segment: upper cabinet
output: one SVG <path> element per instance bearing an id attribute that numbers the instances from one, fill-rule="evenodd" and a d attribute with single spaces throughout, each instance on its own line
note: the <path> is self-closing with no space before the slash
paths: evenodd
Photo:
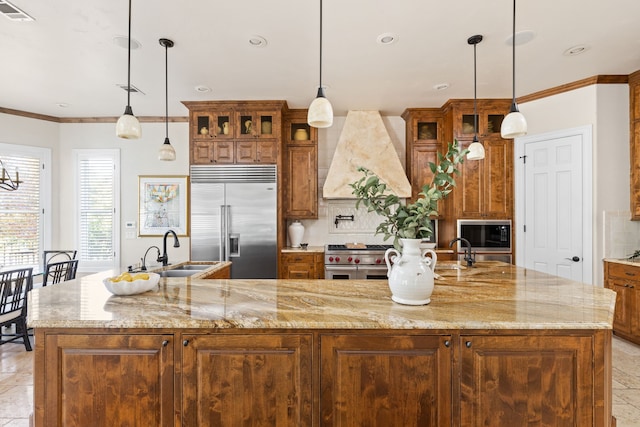
<path id="1" fill-rule="evenodd" d="M 183 102 L 189 110 L 190 132 L 190 164 L 277 164 L 280 143 L 282 138 L 281 124 L 283 112 L 286 108 L 286 101 L 205 101 L 201 102 Z"/>
<path id="2" fill-rule="evenodd" d="M 631 220 L 640 220 L 640 70 L 629 76 L 630 104 L 630 199 Z"/>
<path id="3" fill-rule="evenodd" d="M 307 124 L 307 109 L 290 110 L 285 114 L 284 125 L 284 152 L 283 157 L 284 181 L 283 185 L 284 193 L 284 214 L 285 218 L 302 219 L 318 219 L 318 152 L 317 129 Z"/>

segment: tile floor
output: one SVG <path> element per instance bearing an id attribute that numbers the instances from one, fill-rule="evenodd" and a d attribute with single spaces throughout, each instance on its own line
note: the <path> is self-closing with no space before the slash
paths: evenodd
<path id="1" fill-rule="evenodd" d="M 30 409 L 33 405 L 33 385 L 32 374 L 33 352 L 26 352 L 22 344 L 9 343 L 0 346 L 0 427 L 28 427 Z M 640 346 L 628 342 L 614 337 L 613 342 L 613 413 L 617 420 L 617 427 L 640 427 Z"/>

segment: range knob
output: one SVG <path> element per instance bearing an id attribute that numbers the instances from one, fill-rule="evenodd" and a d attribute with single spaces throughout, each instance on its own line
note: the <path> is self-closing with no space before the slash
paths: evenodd
<path id="1" fill-rule="evenodd" d="M 334 258 L 335 257 L 331 256 L 328 258 L 329 262 L 333 262 L 334 260 Z"/>
<path id="2" fill-rule="evenodd" d="M 347 262 L 352 262 L 353 259 L 350 255 L 347 260 L 349 261 Z"/>
<path id="3" fill-rule="evenodd" d="M 380 259 L 376 259 L 375 262 L 377 264 L 381 264 L 382 260 Z"/>
<path id="4" fill-rule="evenodd" d="M 355 261 L 356 264 L 359 264 L 360 263 L 360 259 L 356 258 Z"/>
<path id="5" fill-rule="evenodd" d="M 340 261 L 340 257 L 336 257 L 335 260 L 338 264 Z"/>

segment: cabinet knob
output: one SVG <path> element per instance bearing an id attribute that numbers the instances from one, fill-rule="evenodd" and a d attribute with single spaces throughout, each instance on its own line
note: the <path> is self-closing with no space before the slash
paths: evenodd
<path id="1" fill-rule="evenodd" d="M 168 340 L 163 340 L 162 342 L 162 346 L 164 347 L 168 347 L 167 346 L 169 342 Z"/>
<path id="2" fill-rule="evenodd" d="M 451 343 L 450 340 L 445 340 L 444 344 L 446 348 L 450 347 Z"/>
<path id="3" fill-rule="evenodd" d="M 466 340 L 465 345 L 467 348 L 471 348 L 472 347 L 472 343 L 471 341 L 467 341 Z"/>
<path id="4" fill-rule="evenodd" d="M 184 347 L 188 346 L 189 342 L 189 340 L 185 339 L 182 344 L 184 345 L 182 346 L 186 346 Z"/>

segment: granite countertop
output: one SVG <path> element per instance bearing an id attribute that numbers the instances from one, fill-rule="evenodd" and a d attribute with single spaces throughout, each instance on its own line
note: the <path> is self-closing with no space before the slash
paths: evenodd
<path id="1" fill-rule="evenodd" d="M 113 270 L 31 291 L 29 301 L 29 326 L 57 328 L 260 328 L 309 329 L 493 329 L 611 329 L 615 302 L 615 293 L 608 289 L 580 283 L 495 261 L 482 261 L 472 268 L 458 269 L 446 268 L 457 263 L 441 263 L 431 304 L 424 306 L 404 306 L 391 301 L 386 280 L 340 280 L 228 279 L 162 278 L 157 289 L 134 296 L 114 296 L 107 291 L 101 281 L 114 274 Z"/>
<path id="2" fill-rule="evenodd" d="M 324 253 L 326 247 L 322 246 L 309 246 L 305 249 L 306 248 L 300 248 L 286 247 L 281 249 L 282 254 L 283 253 L 299 253 L 297 252 L 304 253 Z"/>
<path id="3" fill-rule="evenodd" d="M 616 258 L 605 258 L 604 261 L 609 262 L 622 264 L 634 266 L 640 266 L 640 258 L 629 259 L 625 258 L 624 259 Z"/>

